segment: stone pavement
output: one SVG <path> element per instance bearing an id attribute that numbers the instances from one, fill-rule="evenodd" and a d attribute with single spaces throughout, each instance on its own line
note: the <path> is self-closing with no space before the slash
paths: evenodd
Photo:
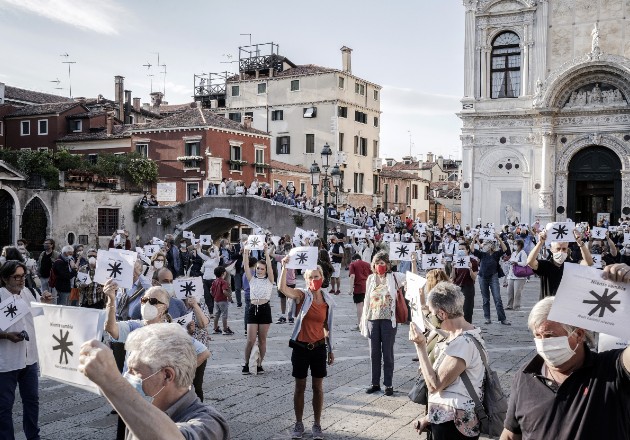
<path id="1" fill-rule="evenodd" d="M 356 311 L 350 295 L 346 293 L 335 297 L 338 307 L 335 317 L 335 364 L 329 368 L 325 382 L 325 407 L 322 419 L 322 428 L 327 439 L 398 439 L 419 438 L 410 425 L 425 408 L 411 402 L 407 396 L 417 372 L 417 362 L 412 361 L 416 351 L 408 340 L 408 326 L 399 326 L 396 344 L 396 361 L 394 377 L 395 396 L 387 397 L 382 392 L 369 395 L 363 392 L 370 382 L 370 366 L 367 340 L 356 330 Z M 230 326 L 235 332 L 234 336 L 213 335 L 211 346 L 212 356 L 205 373 L 204 387 L 206 402 L 216 407 L 228 419 L 233 439 L 288 439 L 294 422 L 293 403 L 293 383 L 288 343 L 293 325 L 287 324 L 273 324 L 269 333 L 268 350 L 264 363 L 265 374 L 257 376 L 242 376 L 241 370 L 245 339 L 242 321 L 243 311 L 234 304 L 230 308 Z M 111 406 L 104 398 L 48 379 L 40 381 L 40 423 L 42 439 L 115 439 L 116 415 L 110 415 Z M 513 326 L 507 327 L 496 323 L 496 313 L 492 304 L 493 325 L 484 325 L 478 286 L 473 322 L 482 326 L 493 368 L 499 373 L 505 391 L 509 393 L 512 375 L 535 351 L 533 340 L 526 328 L 527 315 L 538 298 L 539 279 L 533 278 L 525 287 L 521 311 L 506 311 Z M 312 419 L 310 384 L 306 395 L 305 416 L 306 438 L 310 438 Z M 18 397 L 13 411 L 17 439 L 24 439 L 21 424 L 22 408 Z M 279 312 L 279 299 L 271 300 L 274 319 Z M 346 271 L 342 275 L 342 291 L 347 292 L 349 283 Z M 506 289 L 502 288 L 502 298 L 506 304 Z"/>

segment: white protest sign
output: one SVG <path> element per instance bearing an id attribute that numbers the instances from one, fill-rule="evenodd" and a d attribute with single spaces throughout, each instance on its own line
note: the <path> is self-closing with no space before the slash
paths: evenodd
<path id="1" fill-rule="evenodd" d="M 4 331 L 12 325 L 19 321 L 31 311 L 28 305 L 22 298 L 12 295 L 0 303 L 0 330 Z"/>
<path id="2" fill-rule="evenodd" d="M 249 235 L 247 241 L 245 245 L 245 249 L 256 250 L 264 250 L 265 236 L 263 235 Z"/>
<path id="3" fill-rule="evenodd" d="M 164 246 L 164 241 L 156 237 L 153 237 L 152 240 L 152 244 L 160 246 Z"/>
<path id="4" fill-rule="evenodd" d="M 103 285 L 110 278 L 116 281 L 120 288 L 130 289 L 133 284 L 133 275 L 134 265 L 137 259 L 137 252 L 114 250 L 98 250 L 94 281 Z"/>
<path id="5" fill-rule="evenodd" d="M 43 307 L 43 313 L 34 318 L 35 329 L 41 375 L 95 393 L 100 394 L 99 388 L 78 370 L 80 349 L 82 344 L 92 339 L 101 340 L 103 331 L 106 312 L 102 310 L 79 307 L 50 305 L 38 303 L 31 303 L 32 308 Z"/>
<path id="6" fill-rule="evenodd" d="M 453 259 L 453 268 L 460 269 L 468 269 L 469 267 L 470 261 L 470 257 L 468 256 L 455 256 Z"/>
<path id="7" fill-rule="evenodd" d="M 598 342 L 598 352 L 600 352 L 617 349 L 623 349 L 630 345 L 630 339 L 626 339 L 620 338 L 603 333 L 599 333 Z"/>
<path id="8" fill-rule="evenodd" d="M 389 256 L 390 260 L 411 261 L 411 256 L 413 251 L 415 251 L 415 245 L 412 243 L 395 242 L 391 242 Z"/>
<path id="9" fill-rule="evenodd" d="M 355 229 L 354 232 L 354 237 L 357 238 L 361 239 L 362 238 L 366 238 L 366 233 L 367 231 L 363 229 Z"/>
<path id="10" fill-rule="evenodd" d="M 204 293 L 203 286 L 203 282 L 202 277 L 196 277 L 192 278 L 178 278 L 173 280 L 173 286 L 175 294 L 178 299 L 184 300 L 188 298 L 193 297 L 197 298 L 198 300 L 202 298 Z"/>
<path id="11" fill-rule="evenodd" d="M 186 239 L 190 239 L 194 238 L 194 235 L 192 231 L 183 231 L 182 236 Z"/>
<path id="12" fill-rule="evenodd" d="M 422 289 L 427 282 L 426 278 L 418 275 L 410 271 L 407 271 L 406 276 L 407 290 L 404 297 L 409 301 L 409 305 L 411 309 L 411 320 L 423 331 L 425 330 L 422 311 L 421 308 L 422 306 L 420 298 L 420 289 Z"/>
<path id="13" fill-rule="evenodd" d="M 495 234 L 494 229 L 488 228 L 481 228 L 479 232 L 479 238 L 482 240 L 491 240 L 495 238 Z"/>
<path id="14" fill-rule="evenodd" d="M 349 237 L 354 237 L 356 229 L 347 229 L 346 234 Z"/>
<path id="15" fill-rule="evenodd" d="M 317 247 L 304 247 L 296 247 L 292 249 L 289 253 L 289 261 L 286 266 L 287 269 L 302 269 L 306 270 L 310 269 L 314 269 L 317 267 L 318 249 Z"/>
<path id="16" fill-rule="evenodd" d="M 547 234 L 546 243 L 549 244 L 553 242 L 575 242 L 575 238 L 573 232 L 575 228 L 575 223 L 571 222 L 553 222 L 547 224 L 545 230 L 546 228 Z"/>
<path id="17" fill-rule="evenodd" d="M 416 225 L 416 229 L 419 233 L 423 233 L 426 232 L 427 224 L 425 223 L 420 223 Z"/>
<path id="18" fill-rule="evenodd" d="M 200 235 L 199 239 L 202 246 L 208 246 L 212 245 L 212 236 L 210 235 Z"/>
<path id="19" fill-rule="evenodd" d="M 608 231 L 612 233 L 616 233 L 618 231 L 619 227 L 617 226 L 609 226 L 608 229 Z"/>
<path id="20" fill-rule="evenodd" d="M 549 315 L 549 320 L 571 325 L 590 330 L 604 333 L 626 339 L 630 337 L 630 289 L 630 285 L 625 283 L 616 283 L 603 279 L 601 270 L 572 263 L 565 263 L 562 279 Z"/>
<path id="21" fill-rule="evenodd" d="M 77 279 L 81 285 L 88 285 L 92 283 L 92 281 L 88 273 L 77 272 Z"/>
<path id="22" fill-rule="evenodd" d="M 422 259 L 422 267 L 424 270 L 428 270 L 440 268 L 445 268 L 442 262 L 443 256 L 442 254 L 423 254 Z"/>
<path id="23" fill-rule="evenodd" d="M 623 244 L 626 245 L 626 244 L 630 244 L 630 233 L 624 233 L 624 240 Z"/>
<path id="24" fill-rule="evenodd" d="M 592 267 L 599 269 L 602 269 L 602 255 L 598 254 L 592 254 L 593 263 Z"/>
<path id="25" fill-rule="evenodd" d="M 395 234 L 391 233 L 384 233 L 382 236 L 382 241 L 385 242 L 391 242 L 395 241 Z"/>
<path id="26" fill-rule="evenodd" d="M 593 227 L 591 231 L 592 238 L 595 239 L 605 239 L 606 237 L 606 233 L 607 229 L 605 228 L 597 227 Z"/>
<path id="27" fill-rule="evenodd" d="M 306 237 L 307 236 L 306 231 L 298 227 L 296 227 L 293 237 L 294 237 L 294 243 L 296 243 L 301 244 Z"/>
<path id="28" fill-rule="evenodd" d="M 158 245 L 145 245 L 143 249 L 146 256 L 150 258 L 151 257 L 156 253 L 158 253 L 160 250 L 160 246 Z"/>
<path id="29" fill-rule="evenodd" d="M 175 322 L 185 328 L 187 327 L 189 323 L 193 320 L 193 316 L 194 312 L 191 312 L 187 314 L 180 317 L 176 319 L 174 319 Z"/>

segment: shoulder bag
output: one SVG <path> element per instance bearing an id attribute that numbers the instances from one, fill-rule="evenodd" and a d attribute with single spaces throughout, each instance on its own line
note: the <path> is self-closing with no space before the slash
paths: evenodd
<path id="1" fill-rule="evenodd" d="M 526 278 L 530 276 L 534 275 L 532 268 L 527 265 L 528 266 L 519 266 L 518 264 L 514 264 L 512 270 L 513 268 L 513 273 L 515 277 L 520 278 Z M 519 256 L 519 260 L 520 262 L 520 258 Z"/>
<path id="2" fill-rule="evenodd" d="M 408 322 L 408 310 L 403 293 L 402 292 L 402 288 L 398 286 L 398 283 L 395 274 L 391 273 L 394 278 L 396 289 L 396 296 L 395 315 L 397 324 L 403 324 Z"/>
<path id="3" fill-rule="evenodd" d="M 480 424 L 480 433 L 492 436 L 500 436 L 503 430 L 503 426 L 507 411 L 507 401 L 502 389 L 497 373 L 489 367 L 485 351 L 478 340 L 472 336 L 467 336 L 475 345 L 479 351 L 485 368 L 483 402 L 481 402 L 479 397 L 475 390 L 467 373 L 464 371 L 460 376 L 468 392 L 475 404 L 475 412 Z"/>

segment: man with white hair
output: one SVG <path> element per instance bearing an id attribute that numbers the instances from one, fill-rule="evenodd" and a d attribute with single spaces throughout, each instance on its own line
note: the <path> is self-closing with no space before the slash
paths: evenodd
<path id="1" fill-rule="evenodd" d="M 630 439 L 630 348 L 610 350 L 598 353 L 590 349 L 587 344 L 593 337 L 584 329 L 548 320 L 554 297 L 547 297 L 536 303 L 529 316 L 528 325 L 534 336 L 537 355 L 515 375 L 501 440 L 535 439 L 582 440 L 599 438 L 606 439 Z M 630 282 L 630 267 L 622 263 L 605 267 L 604 276 L 616 282 Z"/>
<path id="2" fill-rule="evenodd" d="M 130 334 L 125 345 L 128 355 L 128 372 L 123 376 L 119 375 L 112 352 L 102 343 L 94 339 L 83 344 L 80 351 L 79 370 L 98 386 L 127 426 L 126 439 L 174 439 L 178 438 L 208 440 L 226 440 L 230 438 L 229 428 L 225 419 L 212 407 L 201 402 L 191 388 L 197 364 L 197 358 L 190 337 L 180 325 L 172 323 L 148 325 L 136 330 Z"/>
<path id="3" fill-rule="evenodd" d="M 55 284 L 54 286 L 58 294 L 57 301 L 57 305 L 69 305 L 69 299 L 71 288 L 71 280 L 77 276 L 78 264 L 73 260 L 74 250 L 73 246 L 67 245 L 62 248 L 61 255 L 53 262 L 52 269 L 55 279 Z"/>

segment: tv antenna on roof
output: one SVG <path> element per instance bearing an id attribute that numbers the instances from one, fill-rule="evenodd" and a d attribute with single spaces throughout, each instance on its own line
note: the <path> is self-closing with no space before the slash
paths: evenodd
<path id="1" fill-rule="evenodd" d="M 71 66 L 72 64 L 76 64 L 77 63 L 73 61 L 62 61 L 63 64 L 67 64 L 68 66 L 69 87 L 69 93 L 71 99 L 72 97 L 71 78 Z M 68 52 L 61 54 L 60 56 L 64 57 L 68 60 L 69 56 Z"/>
<path id="2" fill-rule="evenodd" d="M 244 36 L 249 36 L 249 44 L 251 47 L 252 43 L 252 34 L 250 33 L 242 33 L 239 35 Z"/>
<path id="3" fill-rule="evenodd" d="M 148 71 L 152 66 L 152 64 L 149 64 L 151 63 L 147 61 L 147 64 L 142 65 L 143 67 L 147 67 Z"/>

